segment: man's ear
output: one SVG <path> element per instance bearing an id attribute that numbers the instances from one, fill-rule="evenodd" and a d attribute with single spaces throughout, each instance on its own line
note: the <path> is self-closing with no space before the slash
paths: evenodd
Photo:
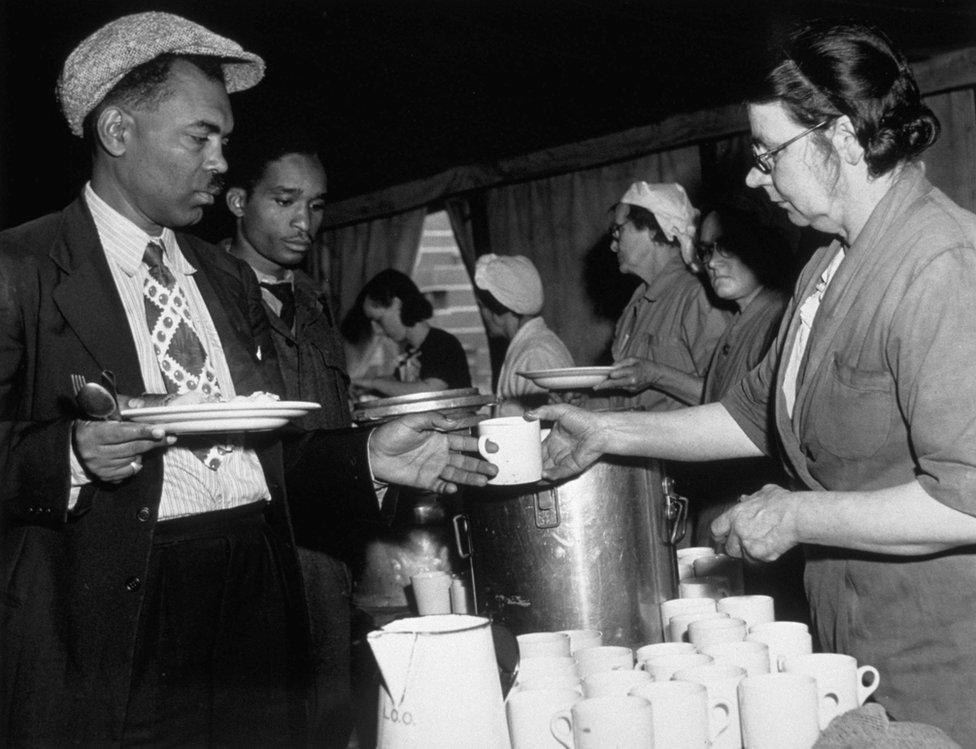
<path id="1" fill-rule="evenodd" d="M 228 209 L 236 218 L 243 218 L 246 201 L 246 191 L 240 187 L 231 187 L 226 191 L 225 199 Z"/>
<path id="2" fill-rule="evenodd" d="M 95 136 L 103 148 L 112 156 L 120 156 L 125 153 L 133 122 L 131 116 L 117 106 L 108 106 L 100 113 L 95 124 Z"/>

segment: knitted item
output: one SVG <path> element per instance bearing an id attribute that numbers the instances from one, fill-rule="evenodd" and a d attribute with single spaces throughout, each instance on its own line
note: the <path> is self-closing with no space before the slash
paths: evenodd
<path id="1" fill-rule="evenodd" d="M 848 711 L 834 718 L 818 739 L 813 749 L 889 749 L 894 748 L 961 749 L 942 729 L 922 723 L 890 721 L 880 704 L 868 703 L 859 708 Z"/>
<path id="2" fill-rule="evenodd" d="M 221 58 L 227 92 L 244 90 L 257 84 L 264 75 L 265 63 L 259 56 L 245 51 L 240 45 L 180 16 L 159 12 L 145 12 L 122 17 L 100 28 L 80 43 L 67 58 L 57 84 L 56 94 L 73 135 L 82 136 L 84 118 L 130 70 L 165 53 L 211 56 Z"/>

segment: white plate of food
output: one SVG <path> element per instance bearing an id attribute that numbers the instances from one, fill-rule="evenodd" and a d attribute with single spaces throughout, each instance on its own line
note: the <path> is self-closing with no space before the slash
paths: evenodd
<path id="1" fill-rule="evenodd" d="M 292 419 L 302 416 L 321 407 L 318 403 L 302 401 L 259 401 L 242 399 L 225 402 L 219 401 L 188 404 L 126 409 L 121 411 L 122 418 L 130 421 L 166 426 L 169 434 L 197 434 L 272 430 L 282 427 Z"/>
<path id="2" fill-rule="evenodd" d="M 531 380 L 540 387 L 552 390 L 581 390 L 588 389 L 604 381 L 615 367 L 611 366 L 589 366 L 518 372 L 519 375 Z"/>

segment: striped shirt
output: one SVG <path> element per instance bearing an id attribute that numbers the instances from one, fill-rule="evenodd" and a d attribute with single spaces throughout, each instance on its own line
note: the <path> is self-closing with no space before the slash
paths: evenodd
<path id="1" fill-rule="evenodd" d="M 160 237 L 151 237 L 96 196 L 89 182 L 84 189 L 84 197 L 90 210 L 126 315 L 138 356 L 142 376 L 148 392 L 165 393 L 166 388 L 152 344 L 145 315 L 143 287 L 149 271 L 141 260 L 150 238 L 162 242 L 166 263 L 186 296 L 195 327 L 217 376 L 223 398 L 228 401 L 236 395 L 219 336 L 194 280 L 195 269 L 182 254 L 172 230 L 164 229 Z M 234 507 L 271 498 L 262 468 L 254 451 L 243 448 L 240 443 L 228 445 L 230 452 L 222 454 L 220 467 L 215 471 L 209 469 L 189 450 L 180 447 L 178 442 L 166 450 L 163 457 L 164 474 L 159 516 L 161 520 Z M 79 486 L 77 480 L 73 470 L 73 486 Z M 221 435 L 221 445 L 229 438 Z"/>

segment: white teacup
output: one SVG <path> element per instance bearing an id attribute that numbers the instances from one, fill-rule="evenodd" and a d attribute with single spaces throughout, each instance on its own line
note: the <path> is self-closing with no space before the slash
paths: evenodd
<path id="1" fill-rule="evenodd" d="M 671 617 L 668 629 L 668 641 L 675 642 L 689 641 L 687 634 L 688 628 L 692 622 L 709 619 L 730 619 L 729 615 L 714 611 L 699 612 L 682 614 Z"/>
<path id="2" fill-rule="evenodd" d="M 715 618 L 695 620 L 689 623 L 687 633 L 688 641 L 701 651 L 706 645 L 722 642 L 730 642 L 743 641 L 747 633 L 745 621 L 741 619 L 728 617 L 729 618 Z"/>
<path id="3" fill-rule="evenodd" d="M 728 595 L 738 595 L 743 593 L 743 572 L 742 561 L 725 554 L 715 554 L 711 556 L 696 557 L 693 562 L 694 576 L 700 578 L 711 577 L 722 578 L 729 581 L 730 591 Z"/>
<path id="4" fill-rule="evenodd" d="M 570 656 L 570 636 L 563 632 L 535 632 L 515 636 L 519 647 L 519 659 L 524 659 L 547 656 L 557 657 L 562 656 Z"/>
<path id="5" fill-rule="evenodd" d="M 633 652 L 630 648 L 623 646 L 613 646 L 603 645 L 578 650 L 573 656 L 576 663 L 578 672 L 581 678 L 585 678 L 591 674 L 603 671 L 624 670 L 630 670 L 634 667 Z"/>
<path id="6" fill-rule="evenodd" d="M 553 737 L 550 724 L 553 716 L 561 711 L 571 708 L 581 697 L 577 691 L 564 689 L 541 689 L 543 690 L 522 691 L 511 694 L 506 701 L 506 713 L 512 749 L 559 749 L 562 745 Z"/>
<path id="7" fill-rule="evenodd" d="M 572 629 L 570 630 L 561 630 L 570 637 L 570 650 L 571 654 L 583 648 L 599 646 L 603 644 L 603 637 L 601 631 L 592 629 Z"/>
<path id="8" fill-rule="evenodd" d="M 421 616 L 451 613 L 450 590 L 453 579 L 449 573 L 442 571 L 419 572 L 410 578 L 418 612 Z"/>
<path id="9" fill-rule="evenodd" d="M 702 648 L 702 652 L 712 657 L 715 663 L 721 665 L 734 665 L 744 669 L 748 676 L 770 673 L 769 649 L 765 643 L 756 641 L 739 641 L 737 642 L 720 642 L 707 645 Z"/>
<path id="10" fill-rule="evenodd" d="M 774 599 L 767 595 L 734 595 L 723 598 L 716 603 L 718 611 L 726 613 L 733 617 L 741 618 L 745 621 L 748 628 L 767 622 L 775 621 Z"/>
<path id="11" fill-rule="evenodd" d="M 584 699 L 577 702 L 570 709 L 558 712 L 550 721 L 551 734 L 567 749 L 605 749 L 609 747 L 619 747 L 623 749 L 635 749 L 654 746 L 653 720 L 650 702 L 643 698 L 634 696 L 607 696 Z"/>
<path id="12" fill-rule="evenodd" d="M 517 676 L 518 683 L 531 678 L 542 677 L 567 677 L 579 680 L 575 659 L 568 656 L 539 656 L 531 658 L 520 659 Z"/>
<path id="13" fill-rule="evenodd" d="M 541 674 L 525 676 L 519 679 L 516 684 L 516 691 L 559 690 L 571 690 L 582 696 L 582 688 L 579 678 L 574 674 Z"/>
<path id="14" fill-rule="evenodd" d="M 483 420 L 478 425 L 478 451 L 484 459 L 498 467 L 498 473 L 487 482 L 493 485 L 510 485 L 534 482 L 541 479 L 542 471 L 542 459 L 540 422 L 536 420 L 527 420 L 521 416 L 512 416 Z M 491 453 L 487 452 L 487 444 L 489 440 L 498 446 L 497 452 Z"/>
<path id="15" fill-rule="evenodd" d="M 683 598 L 710 598 L 718 600 L 733 594 L 733 588 L 728 578 L 717 575 L 703 577 L 690 577 L 679 582 L 679 596 Z"/>
<path id="16" fill-rule="evenodd" d="M 819 653 L 805 655 L 785 657 L 783 671 L 787 673 L 796 673 L 809 675 L 816 681 L 819 705 L 820 729 L 826 728 L 833 718 L 840 714 L 858 707 L 878 688 L 880 679 L 878 669 L 868 665 L 858 667 L 855 658 L 844 654 Z"/>
<path id="17" fill-rule="evenodd" d="M 654 656 L 693 653 L 697 652 L 697 648 L 689 642 L 663 642 L 645 645 L 637 649 L 635 653 L 636 668 L 640 668 L 643 661 Z"/>
<path id="18" fill-rule="evenodd" d="M 728 705 L 720 704 L 715 707 L 714 721 L 710 721 L 707 691 L 702 684 L 684 681 L 656 681 L 632 687 L 630 694 L 645 698 L 651 703 L 654 729 L 654 746 L 669 749 L 702 749 L 711 745 L 710 722 L 714 722 L 724 730 L 727 726 L 730 710 Z"/>
<path id="19" fill-rule="evenodd" d="M 785 658 L 796 655 L 804 655 L 812 653 L 812 639 L 807 626 L 803 622 L 780 621 L 759 624 L 752 627 L 746 637 L 747 640 L 763 642 L 768 646 L 769 650 L 770 663 L 772 672 L 782 671 Z"/>
<path id="20" fill-rule="evenodd" d="M 654 681 L 669 681 L 677 671 L 693 667 L 712 664 L 713 660 L 710 656 L 699 653 L 683 653 L 681 654 L 659 655 L 650 656 L 641 662 L 641 669 L 648 672 Z"/>
<path id="21" fill-rule="evenodd" d="M 747 674 L 744 670 L 735 666 L 724 666 L 711 664 L 684 669 L 676 672 L 672 678 L 679 681 L 690 681 L 704 685 L 707 690 L 711 714 L 715 714 L 715 709 L 723 704 L 729 706 L 728 723 L 724 729 L 717 723 L 712 726 L 713 741 L 712 745 L 713 749 L 741 749 L 742 744 L 737 692 L 738 685 Z"/>
<path id="22" fill-rule="evenodd" d="M 748 676 L 739 683 L 738 695 L 742 737 L 747 749 L 809 749 L 817 742 L 820 732 L 818 721 L 817 688 L 813 678 L 803 674 L 777 673 Z"/>
<path id="23" fill-rule="evenodd" d="M 663 601 L 660 605 L 660 611 L 663 635 L 667 638 L 669 625 L 672 617 L 682 614 L 709 612 L 717 611 L 715 600 L 710 598 L 676 598 Z"/>
<path id="24" fill-rule="evenodd" d="M 627 695 L 632 687 L 652 680 L 651 675 L 643 670 L 627 670 L 606 671 L 593 673 L 582 680 L 583 696 L 587 698 L 600 696 Z"/>

